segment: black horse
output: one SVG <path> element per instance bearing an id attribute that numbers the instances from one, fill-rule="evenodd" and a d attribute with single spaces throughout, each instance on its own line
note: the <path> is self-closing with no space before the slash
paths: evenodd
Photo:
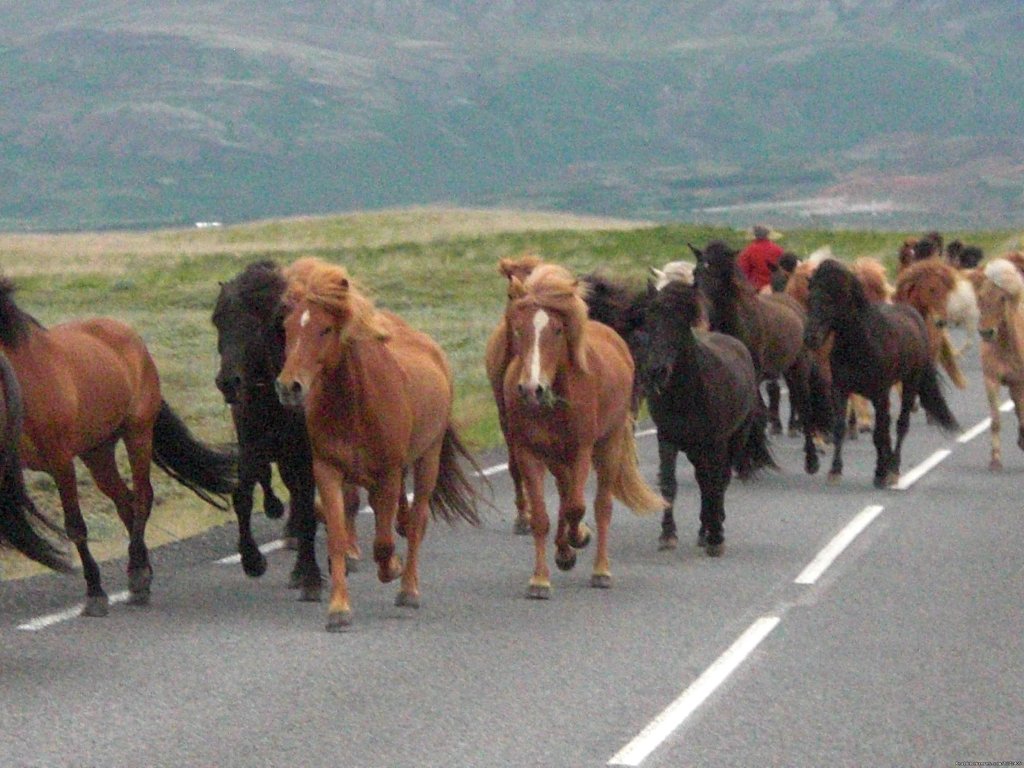
<path id="1" fill-rule="evenodd" d="M 875 487 L 893 486 L 899 479 L 902 444 L 908 431 L 911 412 L 917 397 L 926 412 L 943 430 L 956 431 L 960 429 L 944 398 L 934 363 L 930 354 L 924 321 L 915 309 L 905 304 L 876 304 L 869 302 L 860 283 L 849 269 L 836 260 L 825 260 L 816 270 L 809 284 L 809 306 L 804 341 L 811 350 L 821 349 L 829 335 L 833 337 L 830 362 L 834 420 L 832 433 L 835 452 L 828 480 L 836 483 L 843 473 L 842 446 L 846 432 L 845 417 L 849 393 L 864 395 L 873 403 L 875 415 L 873 438 L 876 450 Z M 890 434 L 890 391 L 895 382 L 901 382 L 900 411 L 896 426 L 896 443 L 893 449 Z"/>
<path id="2" fill-rule="evenodd" d="M 724 494 L 734 472 L 745 479 L 760 469 L 775 466 L 765 436 L 765 412 L 760 406 L 756 374 L 750 353 L 740 341 L 727 335 L 694 329 L 707 326 L 706 301 L 695 287 L 672 281 L 658 292 L 650 282 L 646 290 L 638 293 L 600 275 L 587 275 L 589 316 L 613 327 L 626 339 L 636 362 L 640 392 L 645 396 L 656 427 L 659 452 L 659 491 L 668 503 L 662 518 L 661 548 L 672 549 L 679 543 L 673 508 L 677 491 L 676 466 L 679 451 L 684 452 L 693 465 L 701 496 L 699 543 L 713 557 L 723 550 Z"/>
<path id="3" fill-rule="evenodd" d="M 832 421 L 828 385 L 813 357 L 803 344 L 806 316 L 803 308 L 787 294 L 759 295 L 743 274 L 736 261 L 736 252 L 721 241 L 711 241 L 703 251 L 690 245 L 698 260 L 694 275 L 696 284 L 709 302 L 710 330 L 734 336 L 745 344 L 750 351 L 759 380 L 768 384 L 769 402 L 766 407 L 759 395 L 759 403 L 766 408 L 774 431 L 781 431 L 778 414 L 779 392 L 777 381 L 780 377 L 786 381 L 793 410 L 798 414 L 804 440 L 805 470 L 809 475 L 818 472 L 819 459 L 813 438 L 816 433 L 829 430 Z"/>
<path id="4" fill-rule="evenodd" d="M 19 443 L 24 416 L 19 383 L 5 354 L 0 350 L 0 542 L 6 542 L 26 556 L 52 569 L 64 572 L 72 570 L 68 560 L 40 531 L 47 531 L 57 536 L 62 535 L 59 527 L 40 513 L 26 491 L 19 453 Z"/>
<path id="5" fill-rule="evenodd" d="M 239 446 L 239 484 L 231 499 L 239 522 L 239 548 L 245 573 L 256 578 L 266 571 L 266 560 L 253 538 L 251 524 L 254 486 L 259 482 L 264 487 L 266 511 L 269 517 L 280 516 L 280 502 L 270 489 L 271 463 L 275 463 L 291 498 L 288 533 L 297 539 L 297 555 L 290 584 L 300 589 L 301 600 L 319 601 L 322 575 L 314 552 L 317 523 L 311 451 L 302 414 L 282 407 L 272 386 L 284 363 L 284 333 L 280 318 L 280 304 L 287 282 L 273 261 L 261 261 L 250 265 L 221 288 L 211 320 L 217 331 L 221 365 L 214 381 L 232 410 Z M 346 491 L 346 510 L 350 517 L 358 510 L 358 493 Z"/>

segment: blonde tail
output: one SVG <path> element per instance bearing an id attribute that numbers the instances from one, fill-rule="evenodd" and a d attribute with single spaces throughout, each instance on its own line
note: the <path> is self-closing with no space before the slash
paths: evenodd
<path id="1" fill-rule="evenodd" d="M 943 329 L 941 343 L 938 352 L 938 360 L 942 367 L 947 373 L 953 383 L 957 388 L 962 390 L 967 388 L 967 381 L 959 366 L 957 358 L 958 354 L 954 348 L 947 332 Z"/>
<path id="2" fill-rule="evenodd" d="M 620 429 L 620 433 L 609 441 L 607 451 L 603 458 L 607 470 L 612 474 L 611 491 L 614 497 L 637 514 L 644 515 L 663 511 L 667 505 L 664 499 L 647 484 L 640 472 L 634 433 L 634 419 L 631 417 L 626 419 Z"/>

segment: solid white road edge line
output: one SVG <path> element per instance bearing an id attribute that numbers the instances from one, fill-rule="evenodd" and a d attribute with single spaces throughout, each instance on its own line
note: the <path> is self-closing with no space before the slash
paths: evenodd
<path id="1" fill-rule="evenodd" d="M 781 618 L 775 616 L 766 616 L 758 619 L 673 702 L 645 727 L 643 731 L 608 761 L 607 765 L 637 766 L 684 722 L 741 664 L 779 623 Z"/>
<path id="2" fill-rule="evenodd" d="M 813 584 L 856 537 L 883 511 L 884 507 L 880 505 L 870 505 L 857 514 L 812 560 L 796 578 L 795 583 L 808 585 Z"/>

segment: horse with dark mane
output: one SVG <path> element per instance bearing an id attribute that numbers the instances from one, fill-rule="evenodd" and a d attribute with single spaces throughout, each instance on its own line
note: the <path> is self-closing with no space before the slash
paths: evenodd
<path id="1" fill-rule="evenodd" d="M 303 415 L 281 405 L 273 386 L 284 362 L 284 332 L 280 317 L 280 305 L 287 283 L 278 265 L 271 261 L 261 261 L 248 266 L 232 280 L 222 284 L 211 319 L 217 331 L 220 367 L 214 381 L 231 410 L 239 447 L 239 482 L 231 497 L 239 527 L 238 545 L 244 572 L 255 578 L 265 574 L 267 563 L 252 534 L 251 519 L 254 486 L 258 483 L 263 487 L 265 513 L 271 518 L 280 517 L 284 509 L 270 487 L 271 465 L 276 462 L 281 479 L 290 495 L 288 533 L 297 539 L 297 556 L 291 576 L 291 585 L 300 589 L 300 600 L 319 601 L 322 577 L 315 555 L 315 538 L 318 525 L 315 508 L 315 485 L 312 473 L 312 456 Z M 354 519 L 359 507 L 358 489 L 346 486 L 345 509 L 350 532 L 347 562 L 351 570 L 359 558 Z"/>
<path id="2" fill-rule="evenodd" d="M 71 569 L 66 557 L 40 531 L 59 533 L 57 526 L 39 512 L 26 490 L 20 458 L 19 448 L 24 416 L 20 386 L 6 355 L 0 352 L 0 543 L 6 542 L 27 557 L 54 570 L 66 572 Z"/>
<path id="3" fill-rule="evenodd" d="M 875 304 L 868 301 L 863 288 L 851 270 L 837 260 L 825 260 L 815 272 L 809 286 L 809 307 L 804 340 L 809 349 L 818 349 L 831 336 L 830 368 L 834 414 L 833 437 L 834 451 L 829 480 L 836 483 L 843 473 L 842 447 L 846 429 L 845 418 L 847 401 L 851 392 L 863 395 L 872 402 L 875 414 L 873 437 L 876 450 L 875 487 L 893 486 L 899 479 L 902 445 L 909 428 L 910 414 L 918 395 L 925 411 L 945 430 L 954 431 L 959 427 L 942 394 L 936 369 L 930 353 L 924 321 L 916 310 L 906 304 Z M 896 442 L 894 448 L 890 436 L 890 389 L 895 382 L 902 382 L 900 411 L 896 426 Z"/>
<path id="4" fill-rule="evenodd" d="M 799 416 L 804 438 L 805 471 L 810 474 L 818 472 L 819 460 L 814 440 L 815 432 L 830 427 L 831 417 L 827 383 L 812 356 L 803 346 L 805 312 L 798 302 L 785 293 L 758 294 L 739 268 L 735 251 L 720 241 L 713 241 L 703 250 L 690 246 L 697 256 L 696 285 L 708 299 L 711 330 L 736 337 L 746 345 L 751 354 L 759 381 L 771 382 L 781 377 L 785 380 L 793 408 Z M 768 406 L 773 422 L 778 420 L 778 389 L 769 390 L 772 398 Z"/>
<path id="5" fill-rule="evenodd" d="M 88 547 L 88 532 L 79 503 L 74 461 L 78 456 L 90 471 L 100 491 L 113 500 L 119 516 L 130 534 L 128 575 L 131 604 L 148 604 L 153 573 L 144 536 L 154 497 L 150 477 L 152 462 L 207 502 L 226 509 L 224 498 L 236 485 L 236 460 L 234 452 L 214 449 L 199 442 L 163 398 L 156 366 L 140 336 L 125 323 L 107 317 L 72 321 L 47 329 L 15 304 L 13 283 L 5 278 L 0 281 L 0 340 L 21 385 L 25 414 L 22 460 L 29 468 L 51 474 L 57 485 L 64 513 L 65 528 L 82 561 L 88 593 L 83 615 L 102 616 L 108 613 L 109 600 L 101 584 L 100 571 Z M 132 477 L 131 489 L 123 480 L 114 453 L 119 440 L 125 447 Z"/>
<path id="6" fill-rule="evenodd" d="M 274 384 L 283 405 L 303 410 L 312 450 L 313 470 L 327 529 L 332 585 L 327 630 L 343 631 L 353 620 L 344 563 L 349 534 L 343 518 L 343 491 L 347 482 L 366 489 L 376 522 L 373 553 L 381 583 L 402 578 L 395 605 L 413 608 L 420 606 L 419 556 L 430 512 L 450 522 L 460 518 L 479 525 L 475 491 L 458 463 L 460 456 L 478 469 L 459 438 L 452 420 L 454 380 L 447 358 L 436 342 L 392 313 L 377 309 L 340 266 L 308 257 L 297 261 L 284 273 L 289 282 L 284 301 L 285 362 Z M 395 551 L 393 532 L 395 523 L 408 542 L 405 564 Z M 402 507 L 406 469 L 412 470 L 412 506 Z"/>
<path id="7" fill-rule="evenodd" d="M 760 404 L 757 376 L 749 349 L 733 336 L 714 332 L 694 332 L 703 312 L 698 289 L 679 282 L 669 282 L 661 291 L 649 290 L 645 302 L 643 326 L 648 346 L 641 373 L 651 415 L 657 428 L 659 455 L 659 488 L 667 504 L 663 514 L 661 540 L 662 548 L 675 548 L 678 537 L 672 509 L 677 490 L 675 470 L 678 452 L 683 451 L 693 466 L 701 496 L 698 542 L 710 556 L 720 555 L 724 544 L 724 496 L 734 470 L 743 478 L 762 468 L 775 466 L 765 439 L 764 414 Z"/>

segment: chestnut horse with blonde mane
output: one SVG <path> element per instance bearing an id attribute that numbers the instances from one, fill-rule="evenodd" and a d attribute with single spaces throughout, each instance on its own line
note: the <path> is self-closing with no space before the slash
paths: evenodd
<path id="1" fill-rule="evenodd" d="M 1013 253 L 993 260 L 972 275 L 980 315 L 978 329 L 981 340 L 981 359 L 986 395 L 989 406 L 991 445 L 990 470 L 997 471 L 1003 469 L 1001 443 L 1001 422 L 999 406 L 999 393 L 1002 386 L 1007 387 L 1015 408 L 1018 424 L 1017 445 L 1024 450 L 1024 303 L 1024 254 Z"/>
<path id="2" fill-rule="evenodd" d="M 638 469 L 631 399 L 635 366 L 625 341 L 610 327 L 589 319 L 583 284 L 561 265 L 538 265 L 524 281 L 510 277 L 510 301 L 506 310 L 506 324 L 512 346 L 512 358 L 505 371 L 503 395 L 508 438 L 517 459 L 530 505 L 535 561 L 526 596 L 534 599 L 550 598 L 551 586 L 545 544 L 551 526 L 544 499 L 545 469 L 553 474 L 560 498 L 555 540 L 555 562 L 562 571 L 575 566 L 577 549 L 588 544 L 582 524 L 585 511 L 585 484 L 593 466 L 598 484 L 593 506 L 598 538 L 590 585 L 601 589 L 612 586 L 607 544 L 614 497 L 638 514 L 662 510 L 666 502 L 645 483 Z"/>
<path id="3" fill-rule="evenodd" d="M 530 533 L 530 516 L 529 501 L 524 488 L 518 462 L 508 437 L 507 420 L 503 395 L 505 371 L 512 357 L 512 340 L 508 332 L 506 316 L 503 316 L 487 341 L 485 353 L 485 369 L 494 395 L 499 417 L 499 424 L 506 442 L 508 457 L 508 466 L 514 489 L 516 510 L 515 533 L 524 535 Z M 525 254 L 517 259 L 501 258 L 498 265 L 498 272 L 510 282 L 513 277 L 523 282 L 541 262 L 540 258 L 532 254 Z"/>
<path id="4" fill-rule="evenodd" d="M 208 502 L 227 509 L 223 495 L 232 492 L 236 483 L 236 462 L 233 452 L 216 450 L 198 442 L 163 398 L 156 366 L 140 336 L 125 323 L 107 317 L 66 322 L 47 329 L 15 304 L 13 282 L 0 279 L 0 343 L 21 385 L 25 415 L 21 460 L 31 469 L 49 473 L 56 483 L 64 513 L 65 530 L 80 555 L 87 587 L 87 599 L 82 615 L 106 616 L 110 603 L 101 583 L 99 568 L 88 547 L 88 532 L 79 502 L 74 460 L 78 456 L 91 473 L 99 490 L 114 502 L 119 517 L 130 534 L 128 567 L 129 604 L 147 604 L 153 575 L 144 536 L 153 501 L 150 475 L 152 462 Z M 133 481 L 130 488 L 119 473 L 115 452 L 119 440 L 125 447 Z"/>
<path id="5" fill-rule="evenodd" d="M 327 631 L 342 631 L 351 624 L 352 615 L 345 568 L 348 533 L 344 518 L 344 487 L 348 482 L 366 489 L 375 518 L 374 557 L 382 583 L 402 578 L 395 605 L 416 608 L 420 605 L 419 554 L 430 512 L 452 523 L 457 517 L 479 525 L 474 490 L 457 462 L 460 455 L 476 467 L 452 426 L 453 376 L 446 357 L 436 342 L 392 313 L 381 311 L 356 287 L 343 267 L 310 258 L 300 260 L 284 273 L 290 282 L 284 299 L 285 362 L 275 384 L 282 404 L 303 409 L 313 455 L 313 473 L 323 509 L 327 532 L 332 585 Z M 412 506 L 402 511 L 405 469 L 412 468 Z M 393 532 L 397 522 L 398 531 L 408 539 L 405 565 L 395 551 Z"/>

